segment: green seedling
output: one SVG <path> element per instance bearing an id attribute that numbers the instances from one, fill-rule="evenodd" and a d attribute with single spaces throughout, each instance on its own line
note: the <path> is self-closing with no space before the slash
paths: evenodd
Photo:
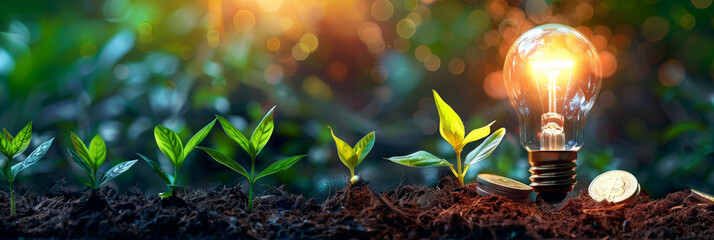
<path id="1" fill-rule="evenodd" d="M 450 106 L 443 101 L 436 91 L 433 91 L 435 101 L 439 115 L 440 120 L 439 129 L 441 136 L 452 146 L 457 158 L 457 169 L 449 162 L 425 151 L 420 151 L 404 156 L 399 156 L 387 158 L 387 160 L 400 164 L 412 167 L 433 167 L 448 166 L 456 177 L 462 186 L 464 183 L 464 177 L 467 171 L 470 166 L 485 159 L 491 154 L 501 141 L 506 132 L 505 128 L 500 128 L 489 136 L 490 132 L 490 128 L 493 122 L 483 127 L 476 129 L 465 135 L 465 128 L 461 119 Z M 467 155 L 462 166 L 461 154 L 465 145 L 483 138 L 488 136 L 482 143 Z"/>
<path id="2" fill-rule="evenodd" d="M 191 153 L 198 144 L 203 141 L 211 130 L 215 123 L 215 119 L 214 119 L 195 134 L 184 146 L 177 133 L 165 127 L 159 125 L 155 127 L 154 132 L 155 139 L 159 148 L 168 158 L 174 167 L 174 174 L 170 175 L 163 170 L 156 161 L 152 160 L 141 154 L 137 153 L 137 155 L 145 161 L 166 183 L 170 190 L 167 192 L 159 193 L 160 198 L 165 198 L 171 196 L 175 190 L 181 187 L 177 181 L 179 170 L 187 156 Z"/>
<path id="3" fill-rule="evenodd" d="M 15 204 L 13 184 L 18 174 L 40 160 L 48 151 L 54 138 L 50 139 L 39 146 L 34 150 L 22 161 L 11 167 L 12 159 L 21 154 L 27 149 L 30 143 L 32 135 L 32 122 L 30 122 L 14 137 L 5 129 L 3 129 L 4 136 L 0 138 L 0 151 L 5 157 L 5 161 L 0 162 L 1 173 L 0 174 L 10 185 L 10 212 L 11 216 L 15 216 Z"/>
<path id="4" fill-rule="evenodd" d="M 88 181 L 83 181 L 84 184 L 94 189 L 99 189 L 104 184 L 120 175 L 130 169 L 138 160 L 132 160 L 120 163 L 111 168 L 99 177 L 99 169 L 105 161 L 106 157 L 106 146 L 104 141 L 100 135 L 98 134 L 92 139 L 88 148 L 76 134 L 72 132 L 71 135 L 71 139 L 74 146 L 74 150 L 68 148 L 73 163 L 87 174 Z"/>
<path id="5" fill-rule="evenodd" d="M 301 159 L 307 155 L 293 156 L 279 161 L 272 164 L 256 175 L 255 172 L 255 161 L 257 156 L 267 143 L 274 129 L 273 116 L 274 106 L 264 117 L 253 132 L 249 139 L 245 137 L 242 133 L 223 117 L 216 115 L 225 133 L 241 147 L 251 157 L 251 168 L 249 173 L 238 163 L 234 160 L 215 150 L 204 147 L 197 147 L 207 153 L 216 161 L 237 172 L 249 180 L 249 194 L 248 211 L 252 211 L 253 190 L 255 182 L 260 178 L 271 175 L 289 168 Z"/>
<path id="6" fill-rule="evenodd" d="M 371 150 L 374 145 L 375 141 L 375 132 L 371 132 L 365 136 L 353 147 L 351 147 L 346 143 L 335 135 L 331 127 L 328 126 L 330 129 L 332 136 L 337 148 L 338 156 L 344 165 L 348 167 L 350 171 L 350 183 L 353 184 L 358 180 L 359 180 L 359 176 L 355 175 L 354 172 L 356 166 L 360 164 L 365 158 Z"/>

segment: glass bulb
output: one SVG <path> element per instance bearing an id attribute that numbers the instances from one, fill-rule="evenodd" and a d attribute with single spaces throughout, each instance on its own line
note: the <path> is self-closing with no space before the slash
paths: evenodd
<path id="1" fill-rule="evenodd" d="M 558 24 L 548 24 L 531 29 L 520 36 L 510 48 L 504 64 L 504 79 L 510 102 L 516 110 L 519 119 L 521 144 L 529 151 L 546 150 L 564 150 L 577 151 L 583 145 L 585 120 L 597 97 L 601 84 L 601 64 L 597 50 L 585 36 L 573 28 Z"/>
<path id="2" fill-rule="evenodd" d="M 509 98 L 518 115 L 520 127 L 520 142 L 529 153 L 529 161 L 531 165 L 531 186 L 536 192 L 549 194 L 550 200 L 558 201 L 571 191 L 575 183 L 575 172 L 577 153 L 584 141 L 584 130 L 586 118 L 596 99 L 601 85 L 601 64 L 597 50 L 585 36 L 573 28 L 558 24 L 548 24 L 531 29 L 520 36 L 510 48 L 504 64 L 504 79 Z"/>

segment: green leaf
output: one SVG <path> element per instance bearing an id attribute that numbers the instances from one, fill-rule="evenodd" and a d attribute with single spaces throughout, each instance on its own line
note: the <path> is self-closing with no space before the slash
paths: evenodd
<path id="1" fill-rule="evenodd" d="M 342 140 L 337 137 L 334 133 L 331 127 L 327 126 L 329 127 L 338 152 L 338 156 L 345 166 L 352 170 L 359 164 L 359 160 L 357 154 L 354 149 Z"/>
<path id="2" fill-rule="evenodd" d="M 8 162 L 10 162 L 14 156 L 15 155 L 15 151 L 14 147 L 10 141 L 3 137 L 4 138 L 0 138 L 0 152 L 6 157 Z"/>
<path id="3" fill-rule="evenodd" d="M 353 149 L 354 149 L 355 153 L 361 152 L 357 154 L 358 158 L 357 166 L 358 165 L 366 158 L 366 157 L 373 147 L 375 143 L 375 131 L 371 132 L 365 136 L 357 143 Z M 361 151 L 358 151 L 358 149 L 361 149 Z"/>
<path id="4" fill-rule="evenodd" d="M 293 156 L 286 159 L 281 160 L 272 164 L 269 166 L 259 174 L 255 178 L 253 181 L 255 181 L 263 177 L 274 174 L 280 171 L 285 170 L 289 168 L 301 159 L 307 155 L 299 155 L 297 156 Z"/>
<path id="5" fill-rule="evenodd" d="M 250 179 L 250 177 L 247 171 L 239 164 L 235 161 L 219 152 L 209 148 L 199 146 L 197 148 L 202 150 L 209 154 L 214 160 L 226 166 L 244 176 L 249 179 Z"/>
<path id="6" fill-rule="evenodd" d="M 499 144 L 505 135 L 506 131 L 505 128 L 501 128 L 496 131 L 487 138 L 476 148 L 468 154 L 464 161 L 466 166 L 473 164 L 483 160 L 489 156 L 495 149 Z"/>
<path id="7" fill-rule="evenodd" d="M 183 150 L 182 155 L 183 155 L 182 159 L 185 160 L 189 153 L 191 153 L 199 143 L 203 141 L 211 130 L 214 125 L 216 121 L 215 119 L 205 126 L 200 130 L 188 141 Z M 184 162 L 182 162 L 178 165 L 180 165 Z"/>
<path id="8" fill-rule="evenodd" d="M 465 137 L 461 145 L 461 149 L 462 148 L 467 144 L 476 141 L 485 137 L 489 135 L 490 133 L 490 126 L 496 122 L 494 121 L 483 127 L 473 130 Z"/>
<path id="9" fill-rule="evenodd" d="M 88 163 L 81 159 L 75 151 L 69 148 L 67 148 L 67 149 L 74 164 L 82 170 L 90 179 L 93 184 L 95 177 L 94 172 L 95 174 L 95 172 Z M 90 185 L 90 187 L 95 187 L 92 185 Z"/>
<path id="10" fill-rule="evenodd" d="M 161 198 L 166 198 L 172 196 L 172 191 L 167 191 L 169 192 L 160 193 L 157 195 Z"/>
<path id="11" fill-rule="evenodd" d="M 413 167 L 434 167 L 447 166 L 452 165 L 447 161 L 437 157 L 432 154 L 425 151 L 420 151 L 404 156 L 398 156 L 387 158 L 387 160 L 403 165 Z"/>
<path id="12" fill-rule="evenodd" d="M 131 168 L 138 160 L 130 160 L 132 161 L 128 161 L 120 163 L 113 167 L 103 175 L 99 183 L 96 187 L 100 187 L 107 182 L 113 179 L 122 174 Z"/>
<path id="13" fill-rule="evenodd" d="M 174 177 L 168 174 L 162 169 L 161 168 L 158 163 L 153 160 L 152 160 L 141 154 L 137 153 L 136 153 L 139 157 L 143 159 L 154 171 L 160 177 L 168 184 L 172 184 L 174 181 Z"/>
<path id="14" fill-rule="evenodd" d="M 11 170 L 12 175 L 9 180 L 14 180 L 17 174 L 34 164 L 38 161 L 46 154 L 50 147 L 54 138 L 52 138 L 38 146 L 33 152 L 28 155 L 26 159 L 13 166 Z"/>
<path id="15" fill-rule="evenodd" d="M 90 156 L 89 151 L 86 146 L 83 142 L 75 133 L 71 132 L 71 139 L 77 154 L 84 161 L 90 166 L 94 169 L 93 165 L 93 161 L 94 162 Z"/>
<path id="16" fill-rule="evenodd" d="M 255 157 L 256 154 L 253 151 L 249 140 L 237 129 L 228 121 L 224 118 L 218 115 L 216 115 L 223 129 L 226 134 L 243 148 L 251 157 Z"/>
<path id="17" fill-rule="evenodd" d="M 439 126 L 439 130 L 441 135 L 446 141 L 450 143 L 455 150 L 459 150 L 464 137 L 465 132 L 465 128 L 461 119 L 449 105 L 445 103 L 435 90 L 433 90 L 434 99 L 436 104 L 439 115 L 440 121 Z"/>
<path id="18" fill-rule="evenodd" d="M 29 145 L 31 141 L 32 133 L 32 122 L 29 122 L 14 138 L 12 141 L 13 146 L 15 151 L 15 155 L 20 154 L 26 150 Z"/>
<path id="19" fill-rule="evenodd" d="M 275 106 L 272 107 L 264 117 L 258 125 L 252 134 L 250 141 L 253 148 L 255 154 L 254 157 L 258 155 L 263 148 L 267 143 L 271 136 L 274 129 L 273 117 L 273 113 Z"/>
<path id="20" fill-rule="evenodd" d="M 11 134 L 6 130 L 8 129 L 3 128 L 3 133 L 7 141 L 8 140 L 10 142 L 14 141 L 13 140 L 13 138 L 12 134 Z"/>
<path id="21" fill-rule="evenodd" d="M 106 156 L 106 147 L 105 142 L 104 142 L 102 137 L 98 134 L 97 133 L 90 143 L 89 150 L 88 148 L 89 154 L 90 159 L 91 157 L 91 165 L 94 170 L 98 170 L 101 165 L 105 162 Z"/>
<path id="22" fill-rule="evenodd" d="M 175 167 L 180 167 L 180 163 L 184 160 L 180 159 L 183 157 L 183 146 L 181 141 L 178 135 L 174 131 L 160 125 L 155 127 L 154 133 L 157 144 L 159 148 L 170 160 Z"/>

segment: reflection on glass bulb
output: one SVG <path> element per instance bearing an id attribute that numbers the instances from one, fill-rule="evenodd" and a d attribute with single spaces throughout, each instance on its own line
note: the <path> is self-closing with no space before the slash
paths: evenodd
<path id="1" fill-rule="evenodd" d="M 597 50 L 587 38 L 573 28 L 557 24 L 549 24 L 534 28 L 521 35 L 511 47 L 504 63 L 504 82 L 510 101 L 516 110 L 519 119 L 521 144 L 529 151 L 529 160 L 533 166 L 531 170 L 532 187 L 539 193 L 547 192 L 566 193 L 572 190 L 575 174 L 574 170 L 577 153 L 584 141 L 585 120 L 597 97 L 600 88 L 602 75 L 601 64 Z"/>

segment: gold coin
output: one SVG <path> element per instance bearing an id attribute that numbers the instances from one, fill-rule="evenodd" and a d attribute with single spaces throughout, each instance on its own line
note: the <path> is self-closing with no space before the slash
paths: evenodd
<path id="1" fill-rule="evenodd" d="M 522 183 L 512 179 L 496 175 L 490 174 L 477 174 L 477 180 L 479 183 L 491 188 L 506 192 L 514 193 L 519 194 L 529 194 L 532 190 L 532 188 Z"/>
<path id="2" fill-rule="evenodd" d="M 714 202 L 714 196 L 711 195 L 694 189 L 691 189 L 691 196 L 692 196 L 700 200 L 701 201 L 710 202 Z"/>
<path id="3" fill-rule="evenodd" d="M 597 201 L 606 201 L 617 204 L 626 202 L 637 196 L 639 187 L 637 180 L 633 175 L 628 172 L 620 170 L 612 170 L 599 175 L 591 183 L 588 189 L 590 196 Z"/>
<path id="4" fill-rule="evenodd" d="M 517 193 L 503 191 L 489 187 L 481 183 L 477 183 L 477 193 L 482 196 L 498 195 L 503 196 L 510 199 L 526 199 L 529 197 L 529 193 L 531 192 Z"/>
<path id="5" fill-rule="evenodd" d="M 628 204 L 636 201 L 638 198 L 641 191 L 641 188 L 639 184 L 637 185 L 637 189 L 635 193 L 632 197 L 626 200 L 626 204 Z"/>

